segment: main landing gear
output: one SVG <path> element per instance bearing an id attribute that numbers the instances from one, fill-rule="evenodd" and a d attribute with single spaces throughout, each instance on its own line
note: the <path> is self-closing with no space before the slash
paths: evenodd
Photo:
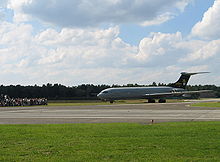
<path id="1" fill-rule="evenodd" d="M 155 103 L 156 102 L 155 99 L 148 99 L 148 103 Z"/>
<path id="2" fill-rule="evenodd" d="M 113 104 L 115 102 L 112 100 L 108 102 L 112 103 L 110 104 Z"/>
<path id="3" fill-rule="evenodd" d="M 166 99 L 159 99 L 158 102 L 161 103 L 166 103 Z"/>
<path id="4" fill-rule="evenodd" d="M 154 99 L 148 99 L 148 103 L 156 103 L 156 100 Z M 159 99 L 158 102 L 161 103 L 166 103 L 166 99 Z"/>

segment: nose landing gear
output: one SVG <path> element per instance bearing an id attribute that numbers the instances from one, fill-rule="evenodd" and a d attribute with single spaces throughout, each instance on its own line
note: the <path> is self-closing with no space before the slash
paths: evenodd
<path id="1" fill-rule="evenodd" d="M 156 103 L 155 99 L 148 99 L 148 103 Z M 159 99 L 158 102 L 161 103 L 166 103 L 166 99 Z"/>

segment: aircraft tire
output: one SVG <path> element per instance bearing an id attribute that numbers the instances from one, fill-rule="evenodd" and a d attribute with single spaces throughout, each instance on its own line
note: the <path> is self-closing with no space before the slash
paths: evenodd
<path id="1" fill-rule="evenodd" d="M 155 99 L 148 99 L 148 103 L 155 103 L 156 102 Z"/>
<path id="2" fill-rule="evenodd" d="M 113 102 L 115 101 L 110 101 L 111 104 L 115 103 Z"/>
<path id="3" fill-rule="evenodd" d="M 166 99 L 159 99 L 159 101 L 157 102 L 162 103 L 166 103 Z"/>

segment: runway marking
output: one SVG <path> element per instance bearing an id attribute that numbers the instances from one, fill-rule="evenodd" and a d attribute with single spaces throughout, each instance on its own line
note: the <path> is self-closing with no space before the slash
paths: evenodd
<path id="1" fill-rule="evenodd" d="M 0 124 L 3 123 L 13 124 L 20 123 L 43 123 L 45 124 L 50 123 L 54 123 L 79 122 L 118 122 L 125 121 L 123 122 L 141 121 L 145 122 L 153 119 L 159 121 L 157 120 L 174 121 L 172 120 L 178 121 L 185 120 L 189 121 L 206 120 L 220 120 L 220 109 L 208 109 L 201 108 L 203 109 L 195 108 L 197 109 L 190 108 L 186 105 L 193 102 L 183 102 L 181 103 L 152 104 L 120 104 L 122 105 L 115 104 L 111 105 L 83 106 L 51 107 L 38 107 L 34 108 L 30 107 L 14 108 L 16 109 L 11 108 L 7 109 L 5 108 L 0 110 Z"/>
<path id="2" fill-rule="evenodd" d="M 24 117 L 26 118 L 20 117 L 15 118 L 11 117 L 4 117 L 0 119 L 133 119 L 150 120 L 152 119 L 157 120 L 220 120 L 220 117 L 216 118 L 207 118 L 203 117 L 197 118 L 175 118 L 163 117 L 165 118 L 161 117 L 153 118 L 154 117 L 149 118 L 143 117 Z"/>
<path id="3" fill-rule="evenodd" d="M 11 119 L 9 118 L 18 119 L 25 119 L 23 118 L 32 119 L 142 119 L 146 120 L 151 119 L 160 120 L 158 119 L 175 120 L 210 120 L 220 120 L 220 110 L 128 110 L 106 110 L 101 110 L 54 110 L 28 110 L 12 111 L 0 112 L 0 119 Z M 87 114 L 82 114 L 85 113 Z"/>
<path id="4" fill-rule="evenodd" d="M 105 105 L 97 105 L 97 107 L 115 107 L 120 106 L 118 107 L 123 106 L 150 106 L 165 105 L 174 105 L 175 104 L 176 105 L 183 104 L 181 105 L 194 103 L 196 102 L 190 102 L 186 101 L 188 102 L 183 102 L 169 103 L 147 103 L 141 104 L 143 103 L 139 104 L 119 104 Z"/>

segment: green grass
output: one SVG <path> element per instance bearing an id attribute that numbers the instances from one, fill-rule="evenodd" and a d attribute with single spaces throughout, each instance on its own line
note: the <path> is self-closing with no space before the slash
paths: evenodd
<path id="1" fill-rule="evenodd" d="M 58 101 L 54 100 L 52 100 L 48 102 L 48 106 L 76 106 L 93 105 L 112 105 L 108 102 L 103 102 L 100 100 L 56 100 Z M 147 100 L 145 99 L 139 99 L 135 100 L 118 100 L 113 103 L 115 104 L 143 104 L 147 102 Z M 179 102 L 184 102 L 184 100 L 174 99 L 170 99 L 166 101 L 170 103 Z"/>
<path id="2" fill-rule="evenodd" d="M 150 125 L 132 124 L 123 123 L 119 124 L 74 124 L 52 125 L 0 125 L 0 161 L 220 161 L 220 122 L 182 122 L 178 123 L 166 123 Z"/>
<path id="3" fill-rule="evenodd" d="M 200 103 L 192 104 L 192 106 L 203 107 L 220 107 L 220 102 L 207 102 L 205 103 Z"/>
<path id="4" fill-rule="evenodd" d="M 92 105 L 113 105 L 109 102 L 104 102 L 100 100 L 66 100 L 68 101 L 63 100 L 59 100 L 57 101 L 49 101 L 48 105 L 51 106 L 75 106 Z M 115 104 L 141 104 L 146 103 L 147 100 L 144 100 L 141 99 L 137 100 L 118 100 L 113 103 Z"/>

